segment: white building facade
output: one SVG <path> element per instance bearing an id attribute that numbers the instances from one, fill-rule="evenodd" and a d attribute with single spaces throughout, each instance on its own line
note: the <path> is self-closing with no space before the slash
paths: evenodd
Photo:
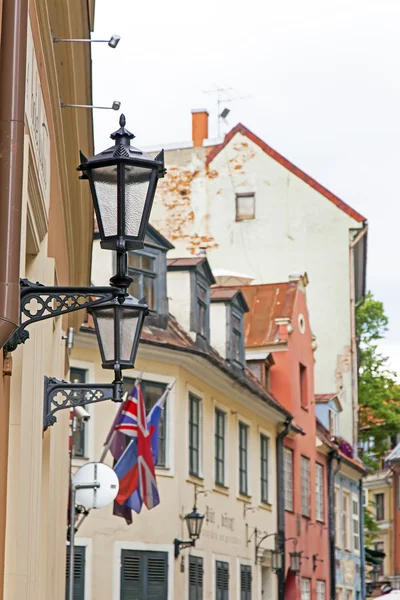
<path id="1" fill-rule="evenodd" d="M 367 225 L 365 218 L 284 158 L 240 124 L 225 136 L 223 143 L 211 146 L 207 139 L 207 111 L 193 111 L 193 144 L 185 144 L 183 149 L 166 150 L 167 177 L 160 182 L 152 214 L 152 224 L 176 246 L 169 256 L 194 256 L 204 249 L 214 273 L 223 268 L 246 276 L 254 283 L 269 283 L 284 280 L 291 274 L 307 272 L 309 278 L 308 297 L 312 326 L 318 345 L 316 356 L 316 394 L 337 393 L 342 404 L 341 427 L 342 436 L 353 444 L 357 438 L 357 350 L 355 334 L 355 306 L 365 294 L 366 248 Z"/>

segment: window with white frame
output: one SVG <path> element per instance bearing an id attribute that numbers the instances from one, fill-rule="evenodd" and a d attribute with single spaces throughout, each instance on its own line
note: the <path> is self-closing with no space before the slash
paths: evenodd
<path id="1" fill-rule="evenodd" d="M 284 448 L 283 456 L 284 460 L 284 504 L 285 510 L 293 511 L 293 451 L 288 448 Z"/>
<path id="2" fill-rule="evenodd" d="M 343 600 L 343 589 L 341 587 L 337 586 L 336 587 L 336 600 Z"/>
<path id="3" fill-rule="evenodd" d="M 352 496 L 352 514 L 353 536 L 353 550 L 359 553 L 360 549 L 360 514 L 359 501 L 357 496 Z"/>
<path id="4" fill-rule="evenodd" d="M 326 586 L 325 581 L 321 580 L 317 580 L 316 585 L 316 600 L 326 600 Z"/>
<path id="5" fill-rule="evenodd" d="M 345 600 L 354 600 L 354 593 L 353 589 L 351 589 L 347 588 L 346 590 L 345 588 Z"/>
<path id="6" fill-rule="evenodd" d="M 269 499 L 269 491 L 268 487 L 269 481 L 268 473 L 269 469 L 269 438 L 262 433 L 260 436 L 260 485 L 261 491 L 260 495 L 262 503 L 268 503 Z"/>
<path id="7" fill-rule="evenodd" d="M 249 193 L 236 193 L 236 221 L 255 218 L 255 195 L 254 191 Z"/>
<path id="8" fill-rule="evenodd" d="M 337 548 L 341 548 L 341 521 L 340 517 L 341 515 L 340 496 L 341 496 L 340 492 L 340 488 L 335 487 L 334 492 L 334 511 L 335 533 L 335 544 Z"/>
<path id="9" fill-rule="evenodd" d="M 330 435 L 335 438 L 338 434 L 338 415 L 334 410 L 330 409 L 329 410 L 329 429 Z"/>
<path id="10" fill-rule="evenodd" d="M 316 466 L 316 519 L 319 521 L 324 521 L 324 482 L 323 484 L 324 478 L 324 469 L 322 465 L 317 463 Z"/>
<path id="11" fill-rule="evenodd" d="M 342 525 L 343 543 L 345 550 L 351 550 L 350 531 L 350 493 L 344 491 L 342 496 L 343 500 L 342 515 Z"/>
<path id="12" fill-rule="evenodd" d="M 191 475 L 200 477 L 201 463 L 201 399 L 192 393 L 189 393 L 189 471 Z"/>
<path id="13" fill-rule="evenodd" d="M 310 459 L 301 455 L 301 493 L 302 515 L 308 517 L 310 516 Z"/>
<path id="14" fill-rule="evenodd" d="M 218 485 L 225 486 L 225 445 L 226 413 L 216 407 L 215 412 L 215 483 Z"/>
<path id="15" fill-rule="evenodd" d="M 248 495 L 248 450 L 249 430 L 249 426 L 239 421 L 239 493 L 243 495 Z"/>
<path id="16" fill-rule="evenodd" d="M 301 578 L 301 600 L 311 600 L 311 580 L 308 578 Z"/>

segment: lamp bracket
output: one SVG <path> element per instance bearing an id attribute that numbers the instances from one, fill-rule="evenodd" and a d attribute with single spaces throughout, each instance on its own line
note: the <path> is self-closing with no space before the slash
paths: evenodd
<path id="1" fill-rule="evenodd" d="M 176 559 L 179 555 L 181 550 L 191 547 L 195 547 L 195 540 L 187 541 L 182 541 L 178 539 L 174 539 L 174 555 Z"/>
<path id="2" fill-rule="evenodd" d="M 115 381 L 109 384 L 88 384 L 79 383 L 73 384 L 54 378 L 44 377 L 44 421 L 43 419 L 44 430 L 56 423 L 57 419 L 55 413 L 63 409 L 68 409 L 80 406 L 84 406 L 108 400 L 112 400 L 116 402 L 122 402 L 123 398 L 123 392 L 122 381 Z"/>
<path id="3" fill-rule="evenodd" d="M 260 532 L 256 527 L 254 531 L 255 537 L 255 564 L 257 564 L 259 560 L 260 549 L 261 550 L 265 550 L 261 546 L 265 539 L 266 539 L 273 536 L 276 538 L 277 533 L 271 533 L 269 534 L 264 532 Z M 259 537 L 259 534 L 261 534 L 261 537 Z"/>
<path id="4" fill-rule="evenodd" d="M 52 318 L 102 303 L 125 294 L 122 290 L 116 287 L 106 286 L 79 287 L 59 286 L 44 286 L 38 282 L 34 283 L 26 279 L 20 279 L 20 326 L 4 346 L 4 353 L 12 352 L 29 338 L 29 333 L 25 330 L 28 325 L 45 319 Z"/>

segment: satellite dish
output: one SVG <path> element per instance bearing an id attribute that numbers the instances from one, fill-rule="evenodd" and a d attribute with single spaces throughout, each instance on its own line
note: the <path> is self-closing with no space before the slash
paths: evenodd
<path id="1" fill-rule="evenodd" d="M 94 462 L 85 465 L 78 469 L 73 478 L 72 484 L 76 489 L 76 503 L 84 506 L 87 508 L 102 508 L 107 506 L 114 500 L 118 493 L 119 489 L 119 481 L 117 476 L 113 469 L 103 463 L 98 463 Z M 89 488 L 79 489 L 80 485 L 93 484 L 98 483 L 100 487 L 94 488 Z"/>

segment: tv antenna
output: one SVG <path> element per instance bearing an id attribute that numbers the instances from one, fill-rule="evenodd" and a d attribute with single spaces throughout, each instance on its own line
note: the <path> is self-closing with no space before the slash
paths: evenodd
<path id="1" fill-rule="evenodd" d="M 205 90 L 205 93 L 210 94 L 216 94 L 217 100 L 217 123 L 218 137 L 220 137 L 221 121 L 225 123 L 227 122 L 226 119 L 230 112 L 230 109 L 224 106 L 224 105 L 234 101 L 239 100 L 246 99 L 252 97 L 249 95 L 241 96 L 239 92 L 233 88 L 229 86 L 216 85 L 216 86 L 209 90 Z"/>

